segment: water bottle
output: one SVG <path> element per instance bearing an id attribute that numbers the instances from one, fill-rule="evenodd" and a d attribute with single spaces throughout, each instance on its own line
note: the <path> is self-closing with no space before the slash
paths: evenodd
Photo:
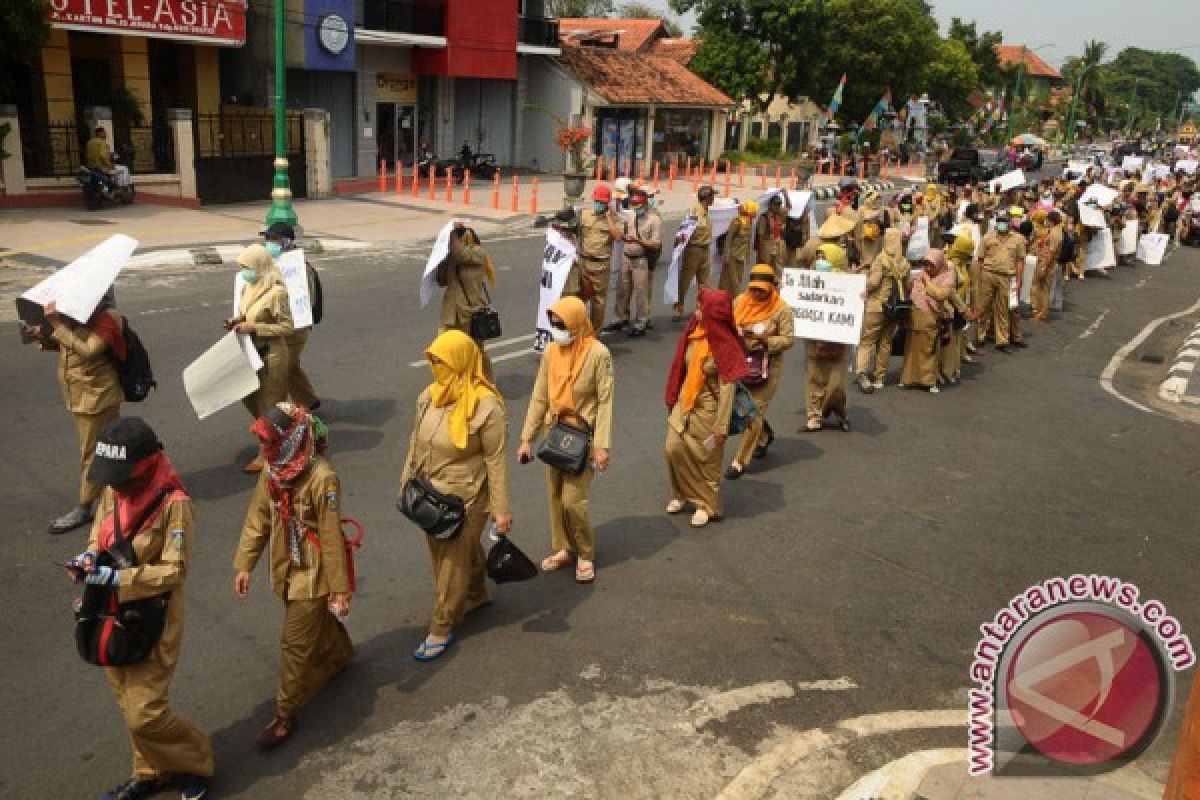
<path id="1" fill-rule="evenodd" d="M 494 545 L 499 542 L 501 538 L 497 531 L 497 527 L 494 520 L 489 520 L 484 533 L 484 538 L 490 546 Z"/>

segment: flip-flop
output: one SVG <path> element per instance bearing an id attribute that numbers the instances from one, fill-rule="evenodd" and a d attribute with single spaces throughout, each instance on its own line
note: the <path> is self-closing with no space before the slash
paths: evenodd
<path id="1" fill-rule="evenodd" d="M 560 570 L 575 563 L 575 559 L 569 556 L 562 558 L 555 553 L 552 554 L 543 559 L 541 563 L 541 569 L 545 572 L 552 572 Z"/>
<path id="2" fill-rule="evenodd" d="M 595 568 L 594 562 L 586 567 L 580 565 L 576 565 L 575 576 L 576 583 L 587 584 L 594 582 L 595 578 Z"/>
<path id="3" fill-rule="evenodd" d="M 418 661 L 426 662 L 435 660 L 441 657 L 450 646 L 456 641 L 457 637 L 455 633 L 451 632 L 444 643 L 435 643 L 429 642 L 427 637 L 413 653 L 413 658 Z"/>

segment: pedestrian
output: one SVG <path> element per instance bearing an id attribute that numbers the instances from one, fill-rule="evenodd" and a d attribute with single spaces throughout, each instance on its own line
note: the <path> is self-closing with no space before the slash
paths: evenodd
<path id="1" fill-rule="evenodd" d="M 461 530 L 448 538 L 426 535 L 435 585 L 435 600 L 428 634 L 412 655 L 417 661 L 430 661 L 439 658 L 457 640 L 455 629 L 467 614 L 489 605 L 485 583 L 486 565 L 480 538 L 490 515 L 498 535 L 507 536 L 512 528 L 506 455 L 506 409 L 500 393 L 484 373 L 480 351 L 475 342 L 460 331 L 450 330 L 441 333 L 425 351 L 434 379 L 417 399 L 414 425 L 400 481 L 402 492 L 412 479 L 422 479 L 440 493 L 459 499 L 467 510 Z"/>
<path id="2" fill-rule="evenodd" d="M 957 274 L 955 285 L 960 301 L 960 307 L 965 309 L 962 322 L 969 322 L 972 316 L 970 311 L 974 289 L 971 267 L 975 245 L 972 233 L 968 226 L 964 225 L 956 229 L 948 248 L 943 253 L 950 267 Z M 956 378 L 961 374 L 961 363 L 974 363 L 966 331 L 965 325 L 955 325 L 951 335 L 953 355 L 943 362 L 943 373 L 950 369 L 953 362 L 952 373 Z"/>
<path id="3" fill-rule="evenodd" d="M 838 418 L 837 427 L 846 433 L 851 429 L 847 415 L 845 382 L 847 351 L 845 344 L 815 340 L 806 340 L 806 424 L 803 432 L 821 431 L 825 419 L 833 415 Z M 846 250 L 839 244 L 826 241 L 818 246 L 814 269 L 825 272 L 847 272 L 849 267 Z M 831 237 L 849 223 L 846 219 L 832 213 L 819 234 L 823 239 Z"/>
<path id="4" fill-rule="evenodd" d="M 678 298 L 674 306 L 673 320 L 678 322 L 683 320 L 685 298 L 693 280 L 697 282 L 698 290 L 708 287 L 710 271 L 710 248 L 712 241 L 712 229 L 709 210 L 714 201 L 715 193 L 711 186 L 705 185 L 698 188 L 697 201 L 690 209 L 689 216 L 695 220 L 696 224 L 684 250 L 678 285 Z"/>
<path id="5" fill-rule="evenodd" d="M 58 376 L 67 410 L 73 415 L 80 448 L 80 472 L 77 504 L 70 510 L 52 521 L 48 527 L 49 534 L 64 534 L 92 521 L 94 504 L 104 488 L 88 479 L 99 433 L 118 417 L 124 396 L 112 358 L 123 360 L 126 354 L 122 320 L 114 307 L 110 291 L 84 325 L 58 313 L 56 300 L 46 303 L 43 310 L 46 321 L 39 325 L 22 325 L 22 335 L 28 341 L 37 341 L 43 350 L 58 351 Z"/>
<path id="6" fill-rule="evenodd" d="M 576 582 L 591 583 L 595 577 L 595 542 L 589 514 L 589 490 L 595 471 L 606 472 L 610 458 L 614 379 L 611 354 L 593 333 L 584 305 L 576 298 L 563 298 L 547 310 L 553 340 L 542 357 L 522 430 L 518 456 L 519 463 L 530 463 L 534 457 L 533 443 L 560 421 L 577 426 L 582 422 L 591 439 L 591 454 L 582 474 L 573 475 L 548 464 L 544 467 L 550 516 L 552 553 L 542 561 L 542 571 L 553 572 L 574 564 Z"/>
<path id="7" fill-rule="evenodd" d="M 746 291 L 734 300 L 734 319 L 743 347 L 747 354 L 748 373 L 743 379 L 759 411 L 750 425 L 741 435 L 739 447 L 732 462 L 725 472 L 725 478 L 735 480 L 741 476 L 752 457 L 758 459 L 764 458 L 775 437 L 766 415 L 782 377 L 784 353 L 794 345 L 794 321 L 792 309 L 779 296 L 774 268 L 768 264 L 757 264 L 751 270 Z"/>
<path id="8" fill-rule="evenodd" d="M 979 320 L 977 343 L 982 345 L 988 328 L 993 331 L 996 350 L 1009 353 L 1010 331 L 1009 295 L 1014 280 L 1018 280 L 1024 267 L 1025 249 L 1024 239 L 1010 229 L 1010 216 L 1002 211 L 995 219 L 993 230 L 984 235 L 976 260 L 979 264 L 980 286 L 974 311 Z"/>
<path id="9" fill-rule="evenodd" d="M 703 289 L 698 294 L 697 308 L 679 340 L 667 380 L 665 399 L 669 412 L 665 449 L 672 496 L 666 508 L 668 514 L 680 513 L 689 503 L 695 508 L 691 521 L 692 527 L 703 527 L 712 519 L 719 519 L 723 512 L 720 496 L 724 444 L 728 435 L 738 381 L 748 373 L 745 354 L 737 335 L 730 294 L 719 290 Z"/>
<path id="10" fill-rule="evenodd" d="M 891 208 L 882 207 L 879 193 L 872 189 L 864 195 L 861 206 L 862 222 L 863 247 L 861 255 L 861 264 L 869 269 L 883 249 L 884 241 L 884 232 L 893 226 L 893 212 Z"/>
<path id="11" fill-rule="evenodd" d="M 592 208 L 583 210 L 580 216 L 578 261 L 569 276 L 563 294 L 577 296 L 590 306 L 590 317 L 594 330 L 601 330 L 604 323 L 607 295 L 610 282 L 613 256 L 613 243 L 621 238 L 622 230 L 618 216 L 610 209 L 613 197 L 611 188 L 602 184 L 594 188 Z"/>
<path id="12" fill-rule="evenodd" d="M 770 197 L 767 204 L 767 210 L 758 218 L 754 238 L 755 242 L 757 263 L 764 263 L 772 266 L 778 279 L 782 278 L 783 270 L 791 265 L 791 252 L 786 242 L 787 210 L 790 206 L 790 199 L 784 192 L 777 192 Z"/>
<path id="13" fill-rule="evenodd" d="M 1037 260 L 1032 283 L 1031 300 L 1033 316 L 1039 322 L 1043 323 L 1049 320 L 1052 290 L 1057 276 L 1059 251 L 1062 243 L 1062 215 L 1056 210 L 1045 214 L 1046 227 L 1036 238 L 1033 244 L 1033 253 Z"/>
<path id="14" fill-rule="evenodd" d="M 872 262 L 867 275 L 866 286 L 867 296 L 863 328 L 856 354 L 856 370 L 859 389 L 868 394 L 885 386 L 888 367 L 893 348 L 893 338 L 903 320 L 896 316 L 890 317 L 885 314 L 885 306 L 895 296 L 901 301 L 907 301 L 910 266 L 904 255 L 903 232 L 893 226 L 884 232 L 882 250 Z"/>
<path id="15" fill-rule="evenodd" d="M 648 207 L 648 194 L 643 190 L 635 187 L 630 194 L 632 216 L 622 216 L 622 265 L 616 309 L 616 319 L 603 329 L 609 332 L 618 332 L 627 328 L 629 337 L 644 337 L 650 314 L 648 291 L 651 259 L 656 261 L 662 248 L 661 231 L 661 218 L 656 214 L 651 214 Z"/>
<path id="16" fill-rule="evenodd" d="M 325 437 L 324 424 L 301 406 L 278 402 L 250 427 L 259 440 L 266 465 L 249 504 L 234 560 L 234 591 L 239 599 L 245 599 L 250 591 L 251 575 L 265 551 L 272 589 L 284 604 L 285 612 L 281 639 L 280 676 L 273 717 L 257 736 L 257 745 L 270 750 L 291 736 L 297 725 L 297 711 L 351 663 L 354 650 L 342 620 L 349 614 L 352 597 L 347 554 L 341 530 L 340 508 L 342 497 L 339 476 L 330 462 L 317 451 L 317 441 Z"/>
<path id="17" fill-rule="evenodd" d="M 743 273 L 749 254 L 754 220 L 758 213 L 758 204 L 754 201 L 746 201 L 739 204 L 737 216 L 731 221 L 729 228 L 725 235 L 720 255 L 722 263 L 721 273 L 717 287 L 733 295 L 738 293 L 742 283 Z"/>
<path id="18" fill-rule="evenodd" d="M 851 229 L 846 233 L 843 245 L 846 249 L 849 265 L 852 270 L 857 271 L 863 263 L 864 242 L 863 237 L 863 219 L 859 209 L 860 184 L 854 177 L 845 177 L 839 180 L 838 199 L 833 208 L 833 213 L 847 222 Z"/>
<path id="19" fill-rule="evenodd" d="M 483 247 L 475 231 L 458 222 L 452 230 L 449 242 L 449 267 L 445 274 L 446 284 L 441 303 L 439 333 L 449 330 L 457 330 L 470 336 L 472 332 L 471 320 L 474 315 L 489 308 L 491 304 L 487 286 L 496 284 L 496 273 L 491 257 Z M 483 368 L 490 381 L 493 374 L 492 363 L 485 350 L 483 341 L 475 340 L 482 355 Z"/>
<path id="20" fill-rule="evenodd" d="M 238 296 L 234 316 L 225 322 L 228 329 L 250 336 L 264 365 L 258 370 L 259 388 L 242 401 L 255 420 L 286 398 L 288 393 L 289 356 L 287 341 L 294 331 L 286 287 L 270 255 L 262 244 L 254 244 L 245 248 L 238 256 L 239 274 L 243 284 Z M 243 467 L 243 472 L 254 475 L 263 469 L 261 453 Z"/>
<path id="21" fill-rule="evenodd" d="M 300 362 L 300 358 L 312 330 L 312 326 L 303 328 L 293 328 L 293 333 L 285 338 L 288 351 L 288 396 L 293 402 L 314 411 L 320 407 L 320 401 L 312 384 Z M 277 261 L 282 254 L 296 249 L 294 227 L 284 222 L 274 222 L 264 231 L 265 247 L 273 259 Z M 313 324 L 318 324 L 323 311 L 320 280 L 315 269 L 306 259 L 305 266 L 310 306 L 313 316 Z"/>
<path id="22" fill-rule="evenodd" d="M 210 737 L 179 716 L 168 705 L 169 688 L 181 651 L 185 606 L 184 584 L 192 553 L 193 511 L 190 497 L 153 430 L 139 417 L 124 417 L 111 422 L 97 437 L 96 455 L 89 467 L 89 480 L 104 488 L 86 550 L 68 564 L 75 579 L 86 584 L 84 603 L 105 607 L 158 597 L 166 606 L 156 606 L 166 619 L 160 636 L 143 660 L 120 666 L 104 666 L 105 676 L 125 720 L 133 755 L 132 778 L 104 794 L 105 800 L 143 800 L 173 786 L 184 800 L 203 798 L 214 769 Z M 112 553 L 122 552 L 129 566 L 121 566 Z"/>
<path id="23" fill-rule="evenodd" d="M 940 352 L 943 337 L 947 339 L 953 304 L 959 300 L 955 288 L 955 273 L 948 268 L 941 249 L 931 248 L 920 262 L 921 271 L 912 281 L 912 308 L 905 345 L 904 362 L 900 384 L 901 388 L 920 388 L 932 394 L 938 394 Z"/>

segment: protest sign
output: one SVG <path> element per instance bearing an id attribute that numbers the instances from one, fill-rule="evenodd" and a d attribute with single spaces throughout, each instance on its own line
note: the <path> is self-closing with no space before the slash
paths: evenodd
<path id="1" fill-rule="evenodd" d="M 1025 261 L 1025 267 L 1022 276 L 1022 280 L 1020 297 L 1020 301 L 1027 304 L 1032 304 L 1031 296 L 1033 279 L 1037 268 L 1037 257 L 1032 255 L 1027 255 Z"/>
<path id="2" fill-rule="evenodd" d="M 1107 229 L 1107 221 L 1103 211 L 1097 207 L 1089 204 L 1080 203 L 1078 207 L 1080 216 L 1080 222 L 1086 227 L 1094 229 Z"/>
<path id="3" fill-rule="evenodd" d="M 199 419 L 203 419 L 240 400 L 260 388 L 257 370 L 248 358 L 239 340 L 240 336 L 231 331 L 182 371 L 185 391 Z"/>
<path id="4" fill-rule="evenodd" d="M 1093 203 L 1100 208 L 1108 208 L 1119 195 L 1118 191 L 1107 186 L 1097 183 L 1093 183 L 1087 188 L 1079 200 L 1080 205 L 1089 204 Z"/>
<path id="5" fill-rule="evenodd" d="M 859 342 L 864 313 L 865 274 L 826 272 L 789 268 L 783 271 L 783 284 L 780 290 L 781 297 L 792 309 L 794 317 L 794 333 L 798 338 L 855 345 Z"/>
<path id="6" fill-rule="evenodd" d="M 1085 260 L 1085 271 L 1103 270 L 1116 266 L 1116 258 L 1112 235 L 1108 228 L 1094 231 L 1091 239 L 1088 243 Z"/>
<path id="7" fill-rule="evenodd" d="M 287 289 L 293 327 L 298 330 L 313 327 L 313 317 L 306 264 L 303 250 L 295 249 L 283 253 L 275 263 L 283 279 Z"/>
<path id="8" fill-rule="evenodd" d="M 991 182 L 991 190 L 993 194 L 999 194 L 1005 191 L 1025 186 L 1027 182 L 1023 170 L 1017 169 L 1004 174 Z"/>
<path id="9" fill-rule="evenodd" d="M 125 235 L 118 234 L 108 238 L 51 275 L 21 295 L 17 308 L 20 319 L 28 324 L 39 324 L 44 321 L 40 309 L 53 300 L 58 312 L 80 323 L 86 324 L 126 263 L 137 247 L 137 240 Z"/>
<path id="10" fill-rule="evenodd" d="M 929 232 L 929 218 L 921 216 L 917 219 L 915 229 L 909 238 L 905 254 L 908 261 L 915 263 L 924 258 L 928 252 L 930 243 Z"/>
<path id="11" fill-rule="evenodd" d="M 1129 172 L 1133 172 L 1141 169 L 1145 162 L 1144 157 L 1131 155 L 1127 155 L 1123 157 L 1121 165 L 1122 170 Z"/>
<path id="12" fill-rule="evenodd" d="M 436 238 L 421 278 L 419 293 L 420 307 L 425 308 L 432 298 L 434 292 L 437 287 L 435 277 L 437 267 L 449 253 L 449 238 L 457 220 L 450 220 L 441 230 Z"/>
<path id="13" fill-rule="evenodd" d="M 673 305 L 680 300 L 679 295 L 679 279 L 682 269 L 682 263 L 684 252 L 697 224 L 697 218 L 688 215 L 682 222 L 676 234 L 672 258 L 666 276 L 663 294 L 663 301 L 665 305 Z"/>
<path id="14" fill-rule="evenodd" d="M 1149 233 L 1142 236 L 1139 241 L 1136 253 L 1137 259 L 1149 265 L 1160 265 L 1170 240 L 1169 234 Z"/>
<path id="15" fill-rule="evenodd" d="M 543 255 L 539 291 L 539 301 L 537 315 L 535 322 L 535 338 L 534 351 L 539 352 L 543 351 L 550 338 L 550 328 L 547 313 L 550 307 L 561 298 L 563 289 L 576 258 L 576 246 L 572 243 L 557 230 L 550 228 L 547 232 Z"/>
<path id="16" fill-rule="evenodd" d="M 1192 159 L 1178 160 L 1174 165 L 1176 171 L 1182 171 L 1190 175 L 1196 173 L 1198 165 L 1200 165 L 1200 161 Z"/>
<path id="17" fill-rule="evenodd" d="M 1121 232 L 1118 251 L 1118 255 L 1123 256 L 1134 255 L 1137 249 L 1139 232 L 1139 222 L 1135 219 L 1125 221 Z"/>
<path id="18" fill-rule="evenodd" d="M 710 248 L 710 278 L 707 284 L 712 287 L 718 286 L 723 265 L 718 246 L 718 239 L 727 233 L 732 222 L 738 215 L 737 204 L 730 200 L 720 199 L 709 210 L 710 224 L 712 228 L 712 242 Z"/>

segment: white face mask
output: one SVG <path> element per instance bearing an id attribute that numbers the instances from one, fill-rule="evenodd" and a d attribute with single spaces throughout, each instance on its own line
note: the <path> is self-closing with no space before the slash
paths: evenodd
<path id="1" fill-rule="evenodd" d="M 550 328 L 550 334 L 551 338 L 554 343 L 560 346 L 568 346 L 574 341 L 574 337 L 569 331 L 556 328 Z"/>

